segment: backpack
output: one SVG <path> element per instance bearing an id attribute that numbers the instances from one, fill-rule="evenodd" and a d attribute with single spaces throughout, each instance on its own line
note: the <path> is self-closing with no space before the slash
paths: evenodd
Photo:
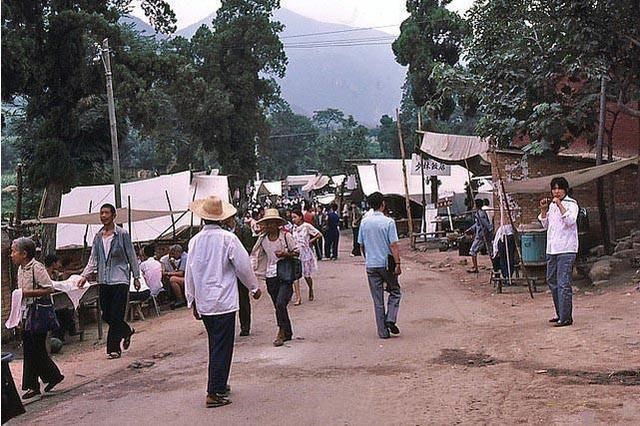
<path id="1" fill-rule="evenodd" d="M 580 209 L 579 207 L 578 215 L 576 221 L 579 233 L 580 232 L 586 231 L 590 228 L 587 209 L 583 207 L 581 207 Z"/>

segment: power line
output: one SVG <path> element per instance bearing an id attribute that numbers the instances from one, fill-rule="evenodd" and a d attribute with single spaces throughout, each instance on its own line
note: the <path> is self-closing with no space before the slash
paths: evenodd
<path id="1" fill-rule="evenodd" d="M 362 28 L 354 28 L 342 30 L 331 31 L 311 33 L 294 35 L 288 36 L 284 36 L 280 37 L 281 39 L 290 38 L 297 38 L 313 36 L 318 35 L 324 35 L 354 32 L 372 30 L 376 29 L 394 27 L 395 27 L 401 24 L 393 24 L 391 25 L 387 25 L 370 27 Z"/>

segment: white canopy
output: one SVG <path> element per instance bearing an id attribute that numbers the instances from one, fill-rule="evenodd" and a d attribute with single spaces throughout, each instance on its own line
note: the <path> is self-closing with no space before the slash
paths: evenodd
<path id="1" fill-rule="evenodd" d="M 276 181 L 266 182 L 262 181 L 257 191 L 259 195 L 273 195 L 282 196 L 282 181 Z"/>
<path id="2" fill-rule="evenodd" d="M 440 160 L 452 162 L 460 161 L 472 158 L 476 156 L 481 156 L 485 161 L 489 161 L 488 157 L 489 143 L 487 139 L 483 139 L 477 136 L 466 136 L 425 132 L 419 131 L 422 135 L 422 142 L 420 148 L 421 151 L 430 156 Z"/>
<path id="3" fill-rule="evenodd" d="M 312 179 L 304 186 L 302 187 L 302 191 L 309 192 L 313 190 L 317 190 L 322 188 L 329 184 L 330 178 L 327 176 L 321 175 L 317 175 Z"/>
<path id="4" fill-rule="evenodd" d="M 125 183 L 121 185 L 123 207 L 131 207 L 132 211 L 158 212 L 158 216 L 141 219 L 135 223 L 129 231 L 133 241 L 152 241 L 172 227 L 172 210 L 176 228 L 191 224 L 191 216 L 187 214 L 177 214 L 187 210 L 197 188 L 196 198 L 204 198 L 211 195 L 217 195 L 226 200 L 229 200 L 227 176 L 218 176 L 196 175 L 191 183 L 191 172 L 187 171 L 143 180 Z M 62 196 L 60 212 L 61 217 L 87 214 L 91 205 L 91 213 L 97 212 L 102 204 L 109 203 L 115 205 L 114 189 L 113 185 L 78 186 Z M 87 225 L 60 223 L 57 227 L 57 236 L 56 247 L 82 246 Z M 93 235 L 101 228 L 98 221 L 96 225 L 88 225 L 87 242 L 91 244 Z M 127 227 L 127 213 L 118 213 L 119 221 Z"/>
<path id="5" fill-rule="evenodd" d="M 307 184 L 311 179 L 315 178 L 315 175 L 291 175 L 286 177 L 286 184 L 289 186 L 303 186 Z"/>
<path id="6" fill-rule="evenodd" d="M 359 165 L 357 167 L 363 192 L 367 196 L 374 192 L 378 191 L 385 195 L 395 195 L 404 196 L 405 192 L 402 168 L 402 164 L 400 159 L 373 159 L 369 161 L 373 164 Z M 468 172 L 464 167 L 458 166 L 451 166 L 451 176 L 439 176 L 438 178 L 441 183 L 439 187 L 439 195 L 443 195 L 464 192 L 464 187 L 465 183 L 468 179 Z M 422 188 L 421 175 L 409 175 L 410 160 L 405 160 L 407 172 L 409 195 L 414 200 L 421 200 Z M 425 193 L 430 195 L 430 186 L 428 182 L 425 186 Z"/>
<path id="7" fill-rule="evenodd" d="M 101 225 L 100 214 L 97 210 L 95 213 L 89 213 L 64 216 L 42 218 L 37 221 L 46 224 L 67 224 L 90 225 Z M 118 216 L 122 221 L 125 217 L 128 222 L 130 214 L 131 222 L 137 222 L 168 216 L 175 214 L 179 215 L 184 212 L 161 211 L 143 210 L 120 208 L 116 210 L 117 218 Z"/>

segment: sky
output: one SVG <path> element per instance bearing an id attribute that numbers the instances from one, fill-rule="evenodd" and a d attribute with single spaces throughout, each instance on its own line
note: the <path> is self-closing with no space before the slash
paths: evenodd
<path id="1" fill-rule="evenodd" d="M 399 25 L 408 15 L 405 9 L 405 0 L 281 0 L 281 6 L 302 15 L 319 21 L 346 25 L 356 27 L 370 27 L 389 26 L 378 29 L 395 35 L 399 34 Z M 204 18 L 215 11 L 220 5 L 220 0 L 167 0 L 176 14 L 178 21 L 178 29 L 183 28 Z M 471 6 L 474 0 L 453 0 L 449 8 L 462 13 Z M 139 7 L 134 11 L 134 15 L 144 18 L 144 14 Z"/>

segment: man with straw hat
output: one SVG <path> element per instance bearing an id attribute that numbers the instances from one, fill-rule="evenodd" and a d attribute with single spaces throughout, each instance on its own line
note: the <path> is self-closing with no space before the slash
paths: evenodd
<path id="1" fill-rule="evenodd" d="M 196 200 L 190 204 L 189 209 L 203 220 L 205 227 L 189 241 L 189 255 L 185 272 L 185 294 L 188 306 L 193 308 L 193 314 L 196 319 L 202 320 L 208 334 L 209 350 L 208 381 L 206 403 L 206 407 L 218 407 L 232 403 L 228 398 L 228 380 L 233 353 L 235 329 L 235 314 L 239 307 L 237 283 L 238 279 L 248 288 L 254 299 L 259 299 L 261 294 L 256 277 L 252 270 L 249 257 L 237 236 L 221 227 L 221 223 L 236 213 L 236 208 L 215 196 L 204 199 Z"/>
<path id="2" fill-rule="evenodd" d="M 276 347 L 283 346 L 284 342 L 292 339 L 292 327 L 287 308 L 293 294 L 293 281 L 286 281 L 279 278 L 277 272 L 277 262 L 281 259 L 300 256 L 296 242 L 292 235 L 279 228 L 287 222 L 279 214 L 278 209 L 266 209 L 265 214 L 257 223 L 263 227 L 265 231 L 261 234 L 252 251 L 251 256 L 252 265 L 257 277 L 265 279 L 268 291 L 274 305 L 277 322 L 279 328 L 276 338 L 273 343 Z"/>

